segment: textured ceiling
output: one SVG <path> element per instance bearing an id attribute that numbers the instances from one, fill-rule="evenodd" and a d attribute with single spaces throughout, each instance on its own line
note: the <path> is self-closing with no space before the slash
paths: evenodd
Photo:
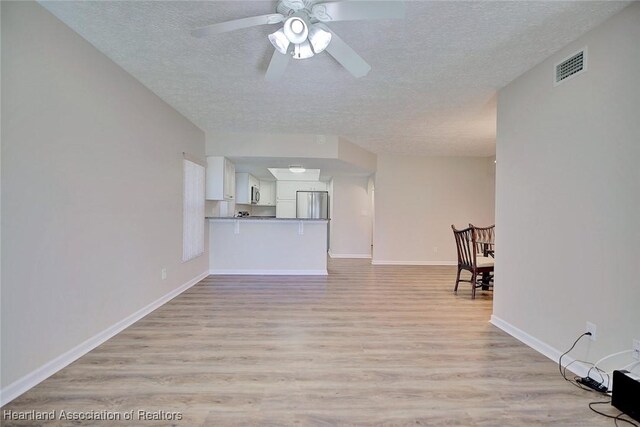
<path id="1" fill-rule="evenodd" d="M 190 37 L 190 29 L 211 23 L 274 12 L 275 1 L 189 2 L 89 1 L 83 2 L 40 2 L 51 12 L 205 131 L 330 134 L 342 136 L 377 153 L 448 155 L 492 155 L 495 151 L 495 115 L 496 91 L 565 45 L 625 7 L 629 2 L 498 1 L 494 2 L 426 1 L 406 2 L 407 16 L 405 20 L 358 21 L 333 23 L 329 26 L 373 67 L 368 76 L 356 80 L 325 52 L 308 60 L 291 61 L 281 82 L 266 82 L 263 77 L 273 50 L 266 36 L 279 26 L 264 26 L 198 39 Z"/>

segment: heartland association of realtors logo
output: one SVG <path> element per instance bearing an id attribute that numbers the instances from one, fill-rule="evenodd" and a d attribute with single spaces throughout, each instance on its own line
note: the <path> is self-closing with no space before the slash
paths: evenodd
<path id="1" fill-rule="evenodd" d="M 40 411 L 33 410 L 27 411 L 23 411 L 3 410 L 3 420 L 20 421 L 54 421 L 58 420 L 75 421 L 179 421 L 183 419 L 182 412 L 162 411 L 164 410 L 152 411 L 144 410 L 116 411 L 100 410 L 102 411 L 74 411 L 62 410 Z"/>

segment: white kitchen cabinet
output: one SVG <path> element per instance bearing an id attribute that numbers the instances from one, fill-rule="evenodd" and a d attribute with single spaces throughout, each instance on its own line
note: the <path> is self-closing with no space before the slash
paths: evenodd
<path id="1" fill-rule="evenodd" d="M 278 200 L 276 206 L 276 218 L 296 218 L 296 200 Z"/>
<path id="2" fill-rule="evenodd" d="M 277 200 L 296 200 L 296 191 L 327 191 L 326 183 L 318 181 L 277 181 L 276 188 L 277 186 Z"/>
<path id="3" fill-rule="evenodd" d="M 207 156 L 206 181 L 206 200 L 235 200 L 235 165 L 226 158 L 219 156 Z"/>
<path id="4" fill-rule="evenodd" d="M 258 203 L 259 206 L 276 206 L 276 181 L 265 181 L 259 180 L 260 190 L 260 199 Z"/>
<path id="5" fill-rule="evenodd" d="M 236 204 L 251 204 L 251 188 L 256 187 L 260 190 L 260 181 L 252 175 L 248 173 L 235 173 L 236 187 Z"/>
<path id="6" fill-rule="evenodd" d="M 324 182 L 317 181 L 312 183 L 313 185 L 312 191 L 327 191 L 327 184 Z"/>
<path id="7" fill-rule="evenodd" d="M 231 200 L 235 198 L 235 166 L 232 162 L 225 158 L 225 173 L 224 190 L 224 194 L 226 200 Z"/>
<path id="8" fill-rule="evenodd" d="M 277 200 L 295 200 L 295 194 L 297 190 L 298 185 L 298 181 L 276 181 L 276 190 Z"/>
<path id="9" fill-rule="evenodd" d="M 317 181 L 276 181 L 276 198 L 275 202 L 276 208 L 276 218 L 296 218 L 296 191 L 326 191 L 327 186 L 326 183 Z"/>
<path id="10" fill-rule="evenodd" d="M 260 188 L 260 182 L 257 178 L 250 174 L 249 175 L 249 186 L 251 187 L 253 186 L 258 188 L 259 190 Z"/>

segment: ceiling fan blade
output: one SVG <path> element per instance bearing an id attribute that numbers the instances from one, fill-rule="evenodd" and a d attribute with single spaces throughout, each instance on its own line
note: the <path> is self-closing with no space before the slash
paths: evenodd
<path id="1" fill-rule="evenodd" d="M 295 11 L 305 8 L 305 4 L 303 0 L 281 0 L 281 1 L 286 7 L 291 9 Z"/>
<path id="2" fill-rule="evenodd" d="M 372 67 L 348 45 L 332 31 L 330 31 L 332 35 L 331 41 L 325 50 L 333 57 L 356 78 L 362 77 L 368 74 Z"/>
<path id="3" fill-rule="evenodd" d="M 312 13 L 318 20 L 326 22 L 339 21 L 399 18 L 405 18 L 405 7 L 404 2 L 400 1 L 341 1 L 339 2 L 328 2 L 315 4 L 312 8 Z"/>
<path id="4" fill-rule="evenodd" d="M 274 24 L 282 22 L 284 18 L 283 14 L 276 13 L 245 18 L 214 24 L 192 30 L 191 35 L 194 37 L 201 38 L 213 34 L 217 34 L 260 25 Z"/>
<path id="5" fill-rule="evenodd" d="M 274 49 L 274 53 L 270 62 L 268 68 L 266 72 L 265 79 L 269 81 L 274 81 L 280 79 L 284 73 L 287 66 L 291 57 L 289 54 L 283 54 Z"/>

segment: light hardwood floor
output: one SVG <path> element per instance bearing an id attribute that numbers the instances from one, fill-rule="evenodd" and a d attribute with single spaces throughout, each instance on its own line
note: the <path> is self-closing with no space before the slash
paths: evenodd
<path id="1" fill-rule="evenodd" d="M 368 260 L 330 260 L 328 277 L 289 277 L 211 276 L 1 409 L 17 411 L 152 411 L 181 412 L 182 421 L 87 422 L 92 425 L 315 425 L 405 425 L 516 426 L 546 425 L 561 426 L 612 426 L 611 422 L 589 411 L 587 404 L 598 397 L 575 388 L 561 379 L 554 363 L 488 323 L 491 312 L 491 292 L 479 292 L 475 301 L 470 300 L 470 286 L 462 284 L 458 295 L 453 294 L 454 267 L 390 266 L 371 266 Z M 35 425 L 4 420 L 1 425 Z M 59 421 L 48 425 L 72 423 Z"/>

